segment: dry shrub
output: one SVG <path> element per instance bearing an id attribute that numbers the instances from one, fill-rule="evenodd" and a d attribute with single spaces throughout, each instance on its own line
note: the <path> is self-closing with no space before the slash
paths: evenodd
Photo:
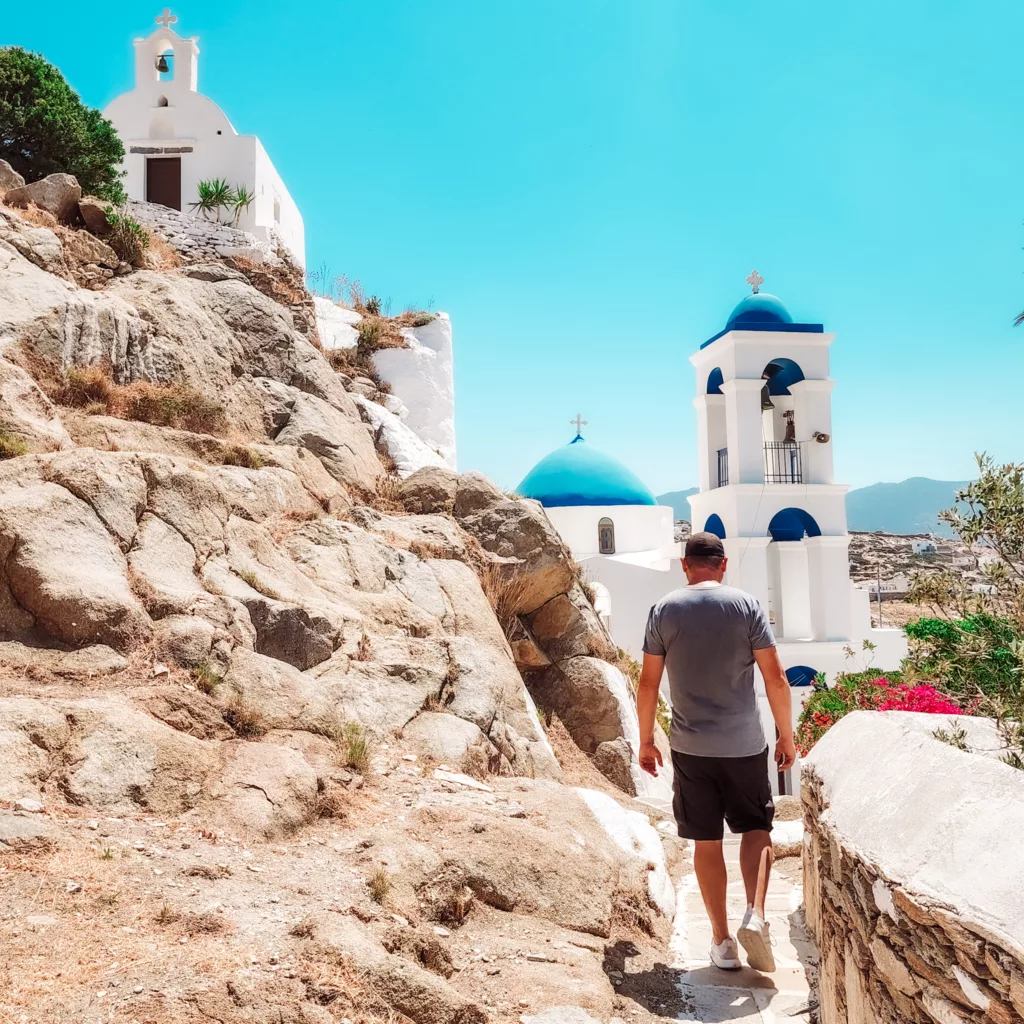
<path id="1" fill-rule="evenodd" d="M 518 623 L 518 611 L 528 590 L 528 581 L 518 566 L 487 561 L 477 570 L 482 588 L 506 637 L 511 638 Z"/>
<path id="2" fill-rule="evenodd" d="M 108 231 L 104 239 L 122 261 L 135 265 L 139 264 L 150 243 L 150 233 L 133 217 L 124 210 L 117 211 L 107 210 Z"/>
<path id="3" fill-rule="evenodd" d="M 25 207 L 6 207 L 6 209 L 18 216 L 21 220 L 34 226 L 52 229 L 57 226 L 58 222 L 55 216 L 32 203 Z"/>
<path id="4" fill-rule="evenodd" d="M 367 885 L 372 899 L 379 904 L 383 904 L 393 887 L 394 883 L 392 878 L 385 868 L 379 866 L 373 873 L 367 881 Z"/>
<path id="5" fill-rule="evenodd" d="M 222 866 L 218 865 L 214 866 L 199 864 L 197 865 L 192 865 L 184 869 L 182 873 L 188 877 L 196 877 L 208 880 L 218 880 L 227 877 L 231 875 L 231 870 L 226 865 Z"/>
<path id="6" fill-rule="evenodd" d="M 315 921 L 310 917 L 306 917 L 292 926 L 288 933 L 293 937 L 300 938 L 312 938 L 315 933 Z"/>
<path id="7" fill-rule="evenodd" d="M 342 724 L 333 738 L 337 745 L 337 761 L 341 767 L 347 768 L 365 775 L 370 772 L 372 761 L 372 749 L 370 741 L 362 727 L 357 722 L 347 722 Z"/>
<path id="8" fill-rule="evenodd" d="M 256 449 L 241 444 L 231 444 L 225 450 L 222 457 L 222 464 L 257 470 L 263 468 L 265 463 L 262 454 Z"/>
<path id="9" fill-rule="evenodd" d="M 330 784 L 316 794 L 313 810 L 313 816 L 318 819 L 332 819 L 342 821 L 348 818 L 351 808 L 347 790 L 340 786 Z"/>
<path id="10" fill-rule="evenodd" d="M 60 405 L 83 409 L 91 414 L 103 414 L 201 433 L 215 434 L 223 432 L 228 427 L 224 406 L 183 382 L 168 384 L 140 381 L 125 385 L 116 384 L 112 379 L 110 369 L 106 366 L 72 367 L 62 371 L 49 360 L 24 352 L 26 367 L 52 400 Z"/>
<path id="11" fill-rule="evenodd" d="M 612 895 L 612 924 L 630 932 L 640 932 L 650 937 L 656 937 L 657 933 L 653 918 L 652 910 L 646 898 L 642 896 L 638 890 L 619 888 Z"/>
<path id="12" fill-rule="evenodd" d="M 222 712 L 223 718 L 234 731 L 239 738 L 250 740 L 259 739 L 269 731 L 269 727 L 263 714 L 255 707 L 246 703 L 240 694 L 235 694 Z"/>
<path id="13" fill-rule="evenodd" d="M 429 918 L 434 921 L 453 928 L 458 928 L 465 922 L 475 902 L 475 894 L 467 884 L 464 874 L 459 868 L 451 867 L 420 887 L 418 894 Z"/>
<path id="14" fill-rule="evenodd" d="M 200 934 L 221 934 L 228 930 L 228 922 L 220 915 L 210 912 L 188 913 L 181 918 L 183 928 L 189 935 Z"/>
<path id="15" fill-rule="evenodd" d="M 115 404 L 121 408 L 121 418 L 141 421 L 160 426 L 168 426 L 200 433 L 216 434 L 223 431 L 227 425 L 224 407 L 221 403 L 209 398 L 188 385 L 180 383 L 167 385 L 148 382 L 138 382 L 118 388 Z"/>
<path id="16" fill-rule="evenodd" d="M 28 447 L 22 439 L 7 431 L 0 430 L 0 460 L 4 460 L 21 456 L 28 453 Z"/>
<path id="17" fill-rule="evenodd" d="M 221 677 L 210 662 L 204 659 L 191 668 L 191 672 L 194 685 L 201 692 L 207 695 L 212 695 L 216 688 L 222 681 Z"/>
<path id="18" fill-rule="evenodd" d="M 149 229 L 144 227 L 148 238 L 148 245 L 147 250 L 151 265 L 156 264 L 159 269 L 173 269 L 182 265 L 182 260 L 179 252 L 165 237 Z"/>
<path id="19" fill-rule="evenodd" d="M 101 407 L 104 413 L 109 409 L 116 386 L 111 379 L 109 370 L 100 366 L 90 367 L 71 367 L 64 372 L 62 381 L 50 395 L 51 399 L 61 405 L 77 408 Z"/>

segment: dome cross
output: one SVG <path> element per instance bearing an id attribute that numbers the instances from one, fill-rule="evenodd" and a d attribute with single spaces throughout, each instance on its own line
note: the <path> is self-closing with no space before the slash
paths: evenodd
<path id="1" fill-rule="evenodd" d="M 578 437 L 582 437 L 581 429 L 583 425 L 588 425 L 588 421 L 582 419 L 582 415 L 578 413 L 576 418 L 570 421 L 570 425 L 575 426 L 577 431 L 576 436 Z"/>
<path id="2" fill-rule="evenodd" d="M 178 18 L 170 13 L 169 8 L 164 7 L 162 14 L 155 19 L 156 23 L 162 25 L 166 30 L 173 23 L 177 22 Z"/>
<path id="3" fill-rule="evenodd" d="M 746 283 L 751 285 L 753 294 L 758 294 L 760 285 L 764 283 L 764 279 L 755 268 L 746 279 Z"/>

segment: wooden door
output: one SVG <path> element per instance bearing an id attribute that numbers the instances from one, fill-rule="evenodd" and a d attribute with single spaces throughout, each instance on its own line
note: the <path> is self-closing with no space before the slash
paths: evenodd
<path id="1" fill-rule="evenodd" d="M 147 159 L 146 174 L 146 201 L 163 205 L 181 211 L 181 157 L 152 157 Z"/>

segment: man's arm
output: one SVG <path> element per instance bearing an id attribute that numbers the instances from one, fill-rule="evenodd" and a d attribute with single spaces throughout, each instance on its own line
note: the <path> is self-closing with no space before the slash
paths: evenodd
<path id="1" fill-rule="evenodd" d="M 786 770 L 794 764 L 796 755 L 792 721 L 792 699 L 790 686 L 775 645 L 753 650 L 754 657 L 764 680 L 767 696 L 779 735 L 775 750 L 775 760 L 781 770 Z"/>
<path id="2" fill-rule="evenodd" d="M 639 755 L 639 762 L 642 769 L 652 775 L 656 776 L 658 767 L 663 764 L 662 756 L 655 743 L 654 736 L 659 690 L 665 662 L 664 656 L 653 655 L 644 652 L 642 669 L 637 689 L 637 711 L 639 720 L 641 745 Z"/>

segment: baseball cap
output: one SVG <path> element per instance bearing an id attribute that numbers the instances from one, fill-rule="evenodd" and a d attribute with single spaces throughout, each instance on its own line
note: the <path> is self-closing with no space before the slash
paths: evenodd
<path id="1" fill-rule="evenodd" d="M 716 535 L 710 532 L 699 532 L 690 536 L 686 542 L 685 549 L 685 557 L 716 557 L 720 558 L 725 556 L 724 546 L 721 539 Z"/>

